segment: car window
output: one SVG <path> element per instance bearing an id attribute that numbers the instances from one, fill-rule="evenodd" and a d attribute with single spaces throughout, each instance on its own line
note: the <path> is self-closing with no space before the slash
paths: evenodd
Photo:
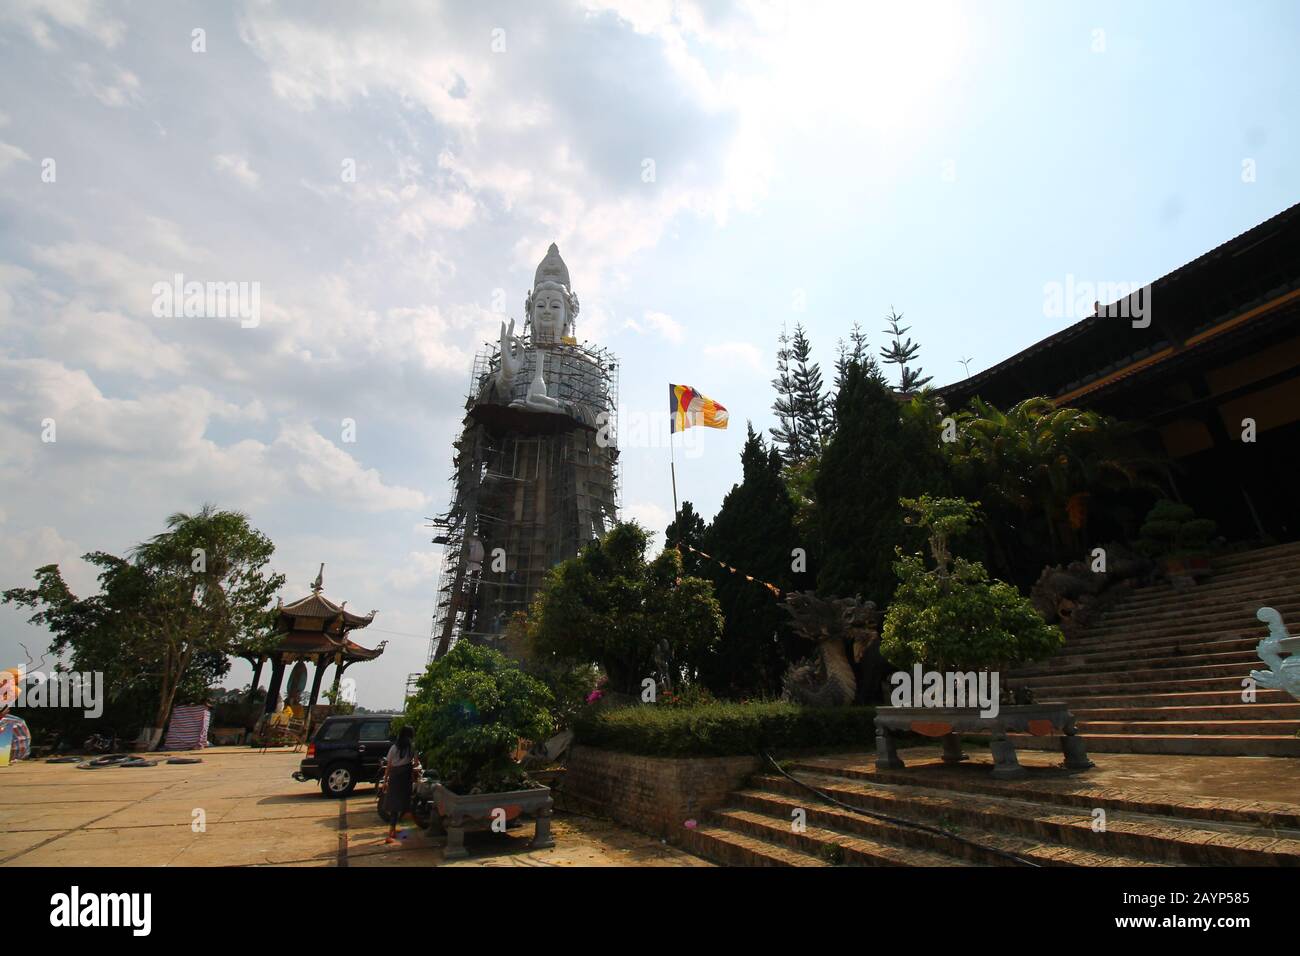
<path id="1" fill-rule="evenodd" d="M 361 724 L 360 739 L 367 742 L 380 741 L 387 741 L 390 737 L 389 729 L 390 723 L 387 719 L 380 721 L 366 721 Z"/>
<path id="2" fill-rule="evenodd" d="M 328 722 L 321 728 L 317 739 L 324 741 L 337 741 L 345 738 L 348 728 L 348 723 L 345 721 Z"/>

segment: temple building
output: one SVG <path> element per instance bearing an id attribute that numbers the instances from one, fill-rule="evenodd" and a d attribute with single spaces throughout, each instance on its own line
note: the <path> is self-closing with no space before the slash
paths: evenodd
<path id="1" fill-rule="evenodd" d="M 516 336 L 514 320 L 502 323 L 499 341 L 481 350 L 474 363 L 462 432 L 454 445 L 451 504 L 434 522 L 436 543 L 444 546 L 444 562 L 437 586 L 429 659 L 440 657 L 460 638 L 504 648 L 507 626 L 516 613 L 527 611 L 542 584 L 546 571 L 607 531 L 615 520 L 618 505 L 616 424 L 618 364 L 611 352 L 576 340 L 575 331 L 579 307 L 567 266 L 553 243 L 535 271 L 533 286 L 525 298 L 523 335 Z"/>
<path id="2" fill-rule="evenodd" d="M 263 714 L 264 719 L 277 712 L 283 687 L 284 699 L 295 707 L 305 709 L 306 732 L 309 737 L 325 670 L 330 664 L 334 664 L 333 691 L 337 700 L 343 673 L 354 663 L 376 659 L 383 654 L 387 642 L 381 642 L 371 650 L 352 641 L 349 633 L 369 626 L 377 612 L 372 610 L 365 616 L 346 610 L 346 602 L 337 605 L 323 594 L 323 563 L 310 593 L 300 600 L 278 606 L 275 630 L 276 642 L 270 651 L 248 657 L 254 668 L 252 687 L 256 688 L 264 663 L 271 662 L 271 672 Z M 309 662 L 315 666 L 308 701 L 303 702 Z M 286 666 L 290 668 L 287 686 L 283 686 Z"/>
<path id="3" fill-rule="evenodd" d="M 1038 342 L 993 367 L 938 390 L 951 408 L 960 408 L 976 395 L 1002 409 L 1031 396 L 1047 396 L 1059 405 L 1081 406 L 1149 426 L 1147 441 L 1173 461 L 1172 490 L 1179 499 L 1218 523 L 1220 533 L 1233 540 L 1292 540 L 1300 536 L 1300 499 L 1292 485 L 1300 436 L 1300 205 L 1296 205 L 1155 281 L 1128 301 L 1097 303 L 1094 314 Z"/>

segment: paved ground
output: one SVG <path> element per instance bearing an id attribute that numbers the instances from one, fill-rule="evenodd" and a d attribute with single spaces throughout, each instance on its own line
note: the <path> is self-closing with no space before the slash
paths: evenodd
<path id="1" fill-rule="evenodd" d="M 530 852 L 531 824 L 508 834 L 471 834 L 466 841 L 472 857 L 445 865 L 437 843 L 407 824 L 396 847 L 383 844 L 386 828 L 376 813 L 374 788 L 365 785 L 346 801 L 325 799 L 313 783 L 300 784 L 290 778 L 302 755 L 284 750 L 262 753 L 246 748 L 217 748 L 202 752 L 203 764 L 78 770 L 75 765 L 26 761 L 0 770 L 0 866 L 205 866 L 209 865 L 362 866 L 708 866 L 705 862 L 629 829 L 591 818 L 557 813 L 553 819 L 556 848 Z"/>

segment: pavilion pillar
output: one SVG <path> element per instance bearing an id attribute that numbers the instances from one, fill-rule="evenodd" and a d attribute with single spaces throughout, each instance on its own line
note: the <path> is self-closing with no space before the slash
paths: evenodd
<path id="1" fill-rule="evenodd" d="M 282 656 L 277 656 L 273 662 L 263 714 L 267 716 L 274 713 L 279 702 L 280 692 L 284 674 L 284 661 Z"/>
<path id="2" fill-rule="evenodd" d="M 307 712 L 306 729 L 309 740 L 314 717 L 314 709 L 317 702 L 325 668 L 329 665 L 324 655 L 318 655 L 315 661 L 315 670 Z"/>

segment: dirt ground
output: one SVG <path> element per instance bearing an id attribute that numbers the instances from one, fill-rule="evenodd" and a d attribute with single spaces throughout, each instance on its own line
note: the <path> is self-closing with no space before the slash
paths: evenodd
<path id="1" fill-rule="evenodd" d="M 705 862 L 650 837 L 606 821 L 558 813 L 553 818 L 554 849 L 530 851 L 531 823 L 507 834 L 470 834 L 466 841 L 470 859 L 444 863 L 438 842 L 406 823 L 396 846 L 385 846 L 386 825 L 378 818 L 374 787 L 364 784 L 347 800 L 324 799 L 315 783 L 299 783 L 289 777 L 303 755 L 286 750 L 267 751 L 229 747 L 201 751 L 201 764 L 80 770 L 74 765 L 24 761 L 0 770 L 0 866 L 557 866 L 708 866 Z"/>

